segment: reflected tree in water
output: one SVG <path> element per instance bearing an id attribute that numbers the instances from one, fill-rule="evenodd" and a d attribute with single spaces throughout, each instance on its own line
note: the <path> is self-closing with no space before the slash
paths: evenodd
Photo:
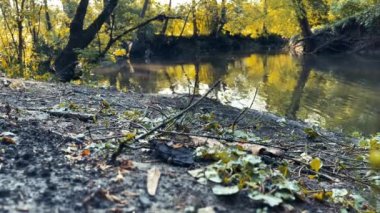
<path id="1" fill-rule="evenodd" d="M 297 119 L 296 115 L 300 107 L 300 104 L 302 96 L 304 92 L 304 89 L 308 80 L 310 75 L 311 69 L 307 62 L 307 58 L 303 58 L 300 62 L 301 70 L 296 86 L 293 91 L 292 96 L 291 103 L 287 110 L 286 115 L 288 118 L 293 119 Z"/>

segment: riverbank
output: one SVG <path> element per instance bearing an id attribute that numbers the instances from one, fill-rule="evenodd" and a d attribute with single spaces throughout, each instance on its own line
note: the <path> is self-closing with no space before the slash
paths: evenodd
<path id="1" fill-rule="evenodd" d="M 262 36 L 254 39 L 248 36 L 233 35 L 222 35 L 218 37 L 212 36 L 183 37 L 165 36 L 160 36 L 158 35 L 146 40 L 138 40 L 133 43 L 130 55 L 131 58 L 148 58 L 154 60 L 179 60 L 177 59 L 185 60 L 198 58 L 206 55 L 221 54 L 227 54 L 231 52 L 250 53 L 256 52 L 257 53 L 270 53 L 281 52 L 287 42 L 287 40 L 279 36 L 275 35 Z"/>
<path id="2" fill-rule="evenodd" d="M 286 120 L 276 116 L 251 110 L 245 112 L 219 103 L 211 98 L 204 99 L 181 118 L 136 143 L 130 143 L 114 165 L 107 163 L 121 141 L 131 142 L 135 136 L 147 133 L 151 129 L 186 108 L 191 100 L 195 101 L 200 99 L 191 95 L 161 96 L 129 92 L 123 93 L 110 89 L 82 87 L 70 84 L 46 83 L 0 78 L 0 132 L 3 139 L 0 145 L 0 210 L 5 211 L 28 211 L 32 212 L 49 211 L 81 212 L 90 211 L 131 212 L 214 212 L 247 212 L 260 208 L 269 208 L 274 212 L 337 211 L 342 208 L 371 209 L 368 203 L 357 204 L 357 193 L 370 194 L 369 183 L 363 173 L 341 167 L 350 168 L 367 166 L 365 162 L 351 158 L 358 150 L 352 151 L 352 139 L 335 133 L 308 129 L 304 123 Z M 261 186 L 241 179 L 240 192 L 229 196 L 217 196 L 213 191 L 216 179 L 206 174 L 207 182 L 201 181 L 202 175 L 194 175 L 194 170 L 207 168 L 212 162 L 204 160 L 204 156 L 194 160 L 192 153 L 198 146 L 211 146 L 213 142 L 232 150 L 236 147 L 245 153 L 235 152 L 242 156 L 247 152 L 260 156 L 260 164 L 253 163 L 263 169 L 264 174 Z M 147 188 L 148 177 L 154 167 L 161 174 L 155 195 L 149 195 Z M 317 169 L 310 165 L 310 160 L 318 158 L 324 163 Z M 249 195 L 253 190 L 264 193 L 258 197 Z M 213 155 L 214 160 L 226 152 L 215 151 L 220 155 Z M 274 183 L 279 178 L 287 184 Z M 231 134 L 231 124 L 237 128 Z M 228 185 L 234 184 L 233 178 Z M 223 162 L 232 160 L 224 158 Z"/>

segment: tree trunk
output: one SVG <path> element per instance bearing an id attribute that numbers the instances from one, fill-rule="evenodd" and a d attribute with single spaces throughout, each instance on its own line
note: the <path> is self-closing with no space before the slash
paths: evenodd
<path id="1" fill-rule="evenodd" d="M 264 18 L 263 23 L 263 27 L 262 31 L 263 30 L 262 34 L 266 37 L 268 36 L 268 31 L 266 23 L 266 20 L 268 16 L 268 7 L 267 0 L 264 0 L 263 5 L 263 12 Z"/>
<path id="2" fill-rule="evenodd" d="M 25 0 L 21 0 L 21 2 L 20 2 L 17 0 L 15 0 L 14 3 L 15 3 L 16 11 L 16 22 L 18 34 L 18 39 L 17 56 L 18 62 L 21 67 L 23 67 L 23 61 L 24 47 L 23 28 L 23 20 L 24 15 L 23 13 L 25 4 Z"/>
<path id="3" fill-rule="evenodd" d="M 216 36 L 219 28 L 218 29 L 219 23 L 218 5 L 218 4 L 216 0 L 211 0 L 209 4 L 209 12 L 211 12 L 210 32 L 211 37 L 212 36 Z"/>
<path id="4" fill-rule="evenodd" d="M 314 43 L 312 39 L 312 34 L 313 36 L 311 29 L 307 16 L 307 13 L 304 5 L 302 1 L 303 0 L 292 0 L 296 14 L 298 23 L 301 30 L 301 34 L 304 40 L 304 53 L 309 53 L 313 51 L 314 47 Z"/>
<path id="5" fill-rule="evenodd" d="M 161 35 L 165 35 L 167 30 L 169 19 L 165 19 L 163 25 L 162 32 L 161 30 Z M 168 9 L 167 11 L 168 13 L 169 14 L 171 10 L 172 0 L 169 0 Z"/>
<path id="6" fill-rule="evenodd" d="M 219 36 L 221 33 L 224 27 L 224 26 L 227 22 L 227 15 L 226 0 L 222 0 L 221 3 L 221 13 L 220 17 L 218 30 L 216 36 Z"/>
<path id="7" fill-rule="evenodd" d="M 81 0 L 78 6 L 74 17 L 70 25 L 70 31 L 69 40 L 66 46 L 61 53 L 57 58 L 54 63 L 54 67 L 56 72 L 57 77 L 62 81 L 66 82 L 71 80 L 75 77 L 74 74 L 76 63 L 77 65 L 78 53 L 74 50 L 78 49 L 81 50 L 87 47 L 94 39 L 101 27 L 111 14 L 116 6 L 119 0 L 110 0 L 103 10 L 93 22 L 89 26 L 87 29 L 83 29 L 84 20 L 89 2 L 89 0 Z"/>
<path id="8" fill-rule="evenodd" d="M 45 15 L 47 30 L 50 31 L 52 30 L 52 25 L 51 21 L 48 7 L 47 0 L 44 0 L 44 5 Z"/>
<path id="9" fill-rule="evenodd" d="M 147 10 L 148 10 L 149 2 L 149 0 L 145 0 L 143 6 L 142 10 L 140 14 L 140 18 L 144 18 Z"/>
<path id="10" fill-rule="evenodd" d="M 192 15 L 193 31 L 193 37 L 197 37 L 199 34 L 199 32 L 197 24 L 196 9 L 196 4 L 195 0 L 192 0 Z"/>

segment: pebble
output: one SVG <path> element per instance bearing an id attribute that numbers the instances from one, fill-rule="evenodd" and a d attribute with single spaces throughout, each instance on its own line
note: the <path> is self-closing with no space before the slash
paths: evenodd
<path id="1" fill-rule="evenodd" d="M 151 206 L 151 202 L 149 198 L 150 197 L 148 197 L 144 195 L 140 195 L 139 197 L 139 201 L 141 204 L 143 208 L 147 208 Z"/>

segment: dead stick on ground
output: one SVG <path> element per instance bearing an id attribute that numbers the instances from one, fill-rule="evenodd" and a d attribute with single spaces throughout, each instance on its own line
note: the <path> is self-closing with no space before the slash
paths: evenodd
<path id="1" fill-rule="evenodd" d="M 162 123 L 151 130 L 137 137 L 133 140 L 133 143 L 146 137 L 152 134 L 156 131 L 163 127 L 164 127 L 171 122 L 177 119 L 187 112 L 188 111 L 200 103 L 214 88 L 220 84 L 221 80 L 218 80 L 202 97 L 192 104 L 185 109 L 180 112 L 171 118 L 168 119 Z M 118 148 L 116 152 L 111 156 L 111 163 L 117 162 L 116 161 L 117 157 L 120 155 L 126 146 L 128 144 L 124 143 L 120 143 Z"/>
<path id="2" fill-rule="evenodd" d="M 256 88 L 254 96 L 252 101 L 249 107 L 250 108 L 244 108 L 236 118 L 235 118 L 233 123 L 232 124 L 232 130 L 234 133 L 235 129 L 235 128 L 237 124 L 240 120 L 241 116 L 249 110 L 247 109 L 251 109 L 253 105 L 256 98 L 258 92 L 258 88 Z"/>

